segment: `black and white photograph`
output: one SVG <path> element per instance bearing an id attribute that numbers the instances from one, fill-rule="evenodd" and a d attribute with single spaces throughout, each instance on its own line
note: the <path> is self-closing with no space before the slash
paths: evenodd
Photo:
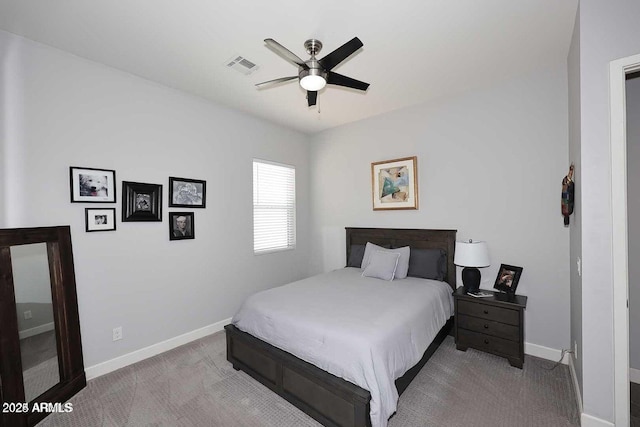
<path id="1" fill-rule="evenodd" d="M 74 167 L 70 167 L 70 195 L 72 203 L 115 203 L 116 199 L 115 178 L 115 170 Z"/>
<path id="2" fill-rule="evenodd" d="M 195 239 L 194 224 L 194 212 L 169 212 L 169 230 L 170 240 Z"/>
<path id="3" fill-rule="evenodd" d="M 133 222 L 162 221 L 162 185 L 123 181 L 122 186 L 122 222 Z"/>
<path id="4" fill-rule="evenodd" d="M 501 265 L 493 288 L 509 293 L 515 293 L 516 288 L 523 270 L 524 268 L 510 265 L 502 264 Z"/>
<path id="5" fill-rule="evenodd" d="M 185 178 L 169 177 L 169 207 L 206 208 L 206 181 Z"/>
<path id="6" fill-rule="evenodd" d="M 115 208 L 107 208 L 103 209 L 97 208 L 85 208 L 85 218 L 86 232 L 105 231 L 112 231 L 116 230 L 115 212 Z"/>

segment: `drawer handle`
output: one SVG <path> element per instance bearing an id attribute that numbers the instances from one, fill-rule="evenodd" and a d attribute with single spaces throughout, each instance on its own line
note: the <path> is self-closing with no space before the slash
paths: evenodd
<path id="1" fill-rule="evenodd" d="M 489 325 L 488 324 L 484 324 L 484 328 L 487 329 L 489 328 Z"/>
<path id="2" fill-rule="evenodd" d="M 483 314 L 487 314 L 490 312 L 487 310 L 482 311 L 485 313 Z"/>
<path id="3" fill-rule="evenodd" d="M 484 342 L 485 344 L 489 344 L 489 340 L 485 339 Z"/>

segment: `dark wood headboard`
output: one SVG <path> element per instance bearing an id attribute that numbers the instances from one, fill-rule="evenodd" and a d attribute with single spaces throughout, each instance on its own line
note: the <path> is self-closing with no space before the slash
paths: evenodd
<path id="1" fill-rule="evenodd" d="M 364 245 L 369 242 L 379 245 L 389 244 L 393 247 L 400 247 L 409 246 L 416 249 L 444 249 L 447 255 L 447 275 L 445 280 L 455 291 L 456 287 L 456 269 L 454 263 L 454 258 L 456 234 L 457 230 L 413 229 L 366 228 L 358 228 L 346 227 L 346 256 L 348 261 L 350 254 L 351 245 Z"/>

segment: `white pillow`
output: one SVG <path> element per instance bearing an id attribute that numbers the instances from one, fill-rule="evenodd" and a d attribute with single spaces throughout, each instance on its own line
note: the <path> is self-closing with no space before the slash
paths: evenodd
<path id="1" fill-rule="evenodd" d="M 369 242 L 366 243 L 366 244 L 361 266 L 362 269 L 365 269 L 369 263 L 372 253 L 377 250 L 384 251 L 387 249 Z"/>
<path id="2" fill-rule="evenodd" d="M 393 280 L 397 269 L 400 254 L 398 253 L 376 250 L 370 256 L 369 263 L 362 273 L 362 276 L 367 277 L 371 277 L 389 281 Z"/>
<path id="3" fill-rule="evenodd" d="M 373 252 L 378 251 L 396 253 L 400 254 L 397 269 L 395 275 L 395 279 L 405 279 L 408 273 L 410 256 L 410 247 L 408 246 L 400 248 L 389 249 L 383 248 L 377 245 L 367 242 L 361 266 L 364 270 L 368 265 Z"/>

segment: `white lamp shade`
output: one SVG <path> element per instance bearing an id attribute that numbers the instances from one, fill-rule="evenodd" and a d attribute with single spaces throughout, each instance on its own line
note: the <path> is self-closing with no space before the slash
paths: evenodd
<path id="1" fill-rule="evenodd" d="M 457 241 L 456 244 L 455 251 L 454 264 L 464 267 L 487 267 L 490 265 L 490 261 L 488 249 L 486 242 L 482 241 L 475 241 L 467 242 Z"/>

